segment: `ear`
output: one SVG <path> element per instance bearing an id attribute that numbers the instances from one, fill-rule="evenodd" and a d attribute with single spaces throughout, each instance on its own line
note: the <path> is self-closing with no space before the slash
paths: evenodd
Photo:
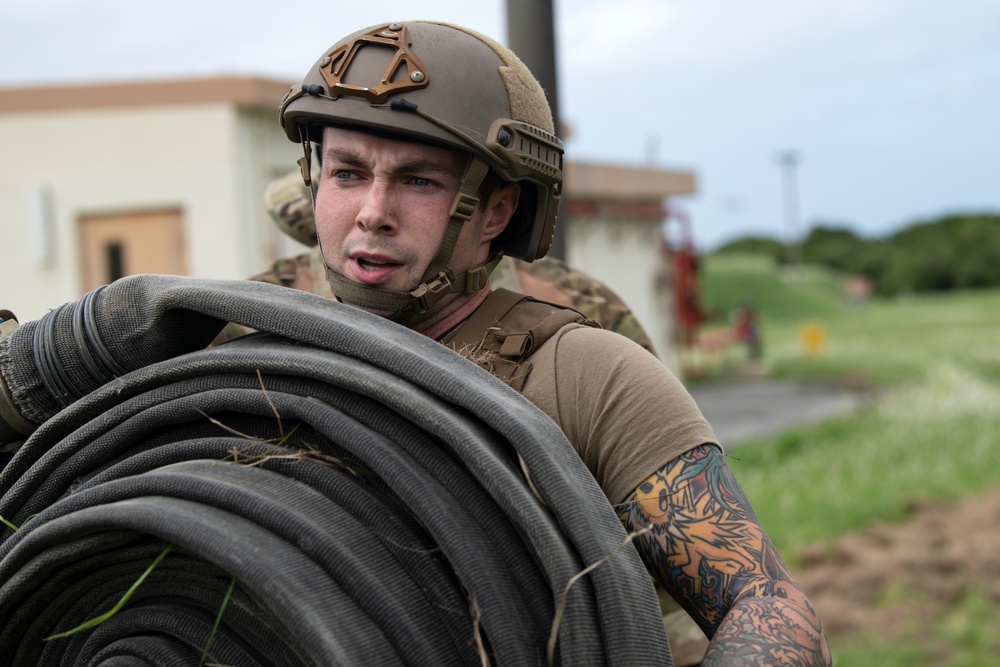
<path id="1" fill-rule="evenodd" d="M 481 241 L 485 242 L 490 241 L 500 235 L 509 223 L 519 203 L 520 191 L 520 185 L 516 183 L 502 183 L 492 194 L 484 212 L 484 218 L 485 222 Z"/>

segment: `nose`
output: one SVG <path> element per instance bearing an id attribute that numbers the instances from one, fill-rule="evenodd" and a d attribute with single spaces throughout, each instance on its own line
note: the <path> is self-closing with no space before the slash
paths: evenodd
<path id="1" fill-rule="evenodd" d="M 398 224 L 393 204 L 391 192 L 384 184 L 374 183 L 366 191 L 362 205 L 356 217 L 357 224 L 369 232 L 376 233 L 390 234 L 395 232 Z"/>

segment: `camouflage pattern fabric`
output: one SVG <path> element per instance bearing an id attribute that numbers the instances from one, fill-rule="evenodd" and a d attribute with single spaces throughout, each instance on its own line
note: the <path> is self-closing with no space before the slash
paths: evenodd
<path id="1" fill-rule="evenodd" d="M 655 354 L 652 342 L 630 309 L 618 295 L 605 284 L 593 277 L 555 258 L 545 257 L 530 263 L 506 257 L 491 275 L 491 287 L 502 287 L 523 293 L 538 299 L 573 308 L 599 323 L 602 328 L 624 335 Z"/>
<path id="2" fill-rule="evenodd" d="M 266 188 L 264 196 L 266 208 L 276 224 L 286 235 L 307 246 L 317 246 L 317 237 L 310 189 L 306 186 L 299 171 L 295 171 L 273 181 Z"/>
<path id="3" fill-rule="evenodd" d="M 605 329 L 624 335 L 655 354 L 652 341 L 623 300 L 605 284 L 558 259 L 543 258 L 531 263 L 505 257 L 491 275 L 491 286 L 505 288 L 531 296 L 537 299 L 573 308 L 596 321 Z M 322 257 L 318 249 L 310 189 L 303 182 L 299 172 L 295 171 L 271 183 L 265 193 L 265 204 L 269 213 L 281 230 L 302 243 L 313 247 L 312 251 L 295 257 L 277 260 L 269 270 L 250 279 L 298 289 L 330 298 L 334 296 L 326 279 Z"/>
<path id="4" fill-rule="evenodd" d="M 320 249 L 318 244 L 308 252 L 291 258 L 284 258 L 275 261 L 269 270 L 250 278 L 250 280 L 265 282 L 316 294 L 331 299 L 335 298 L 330 285 L 325 276 L 325 267 Z"/>

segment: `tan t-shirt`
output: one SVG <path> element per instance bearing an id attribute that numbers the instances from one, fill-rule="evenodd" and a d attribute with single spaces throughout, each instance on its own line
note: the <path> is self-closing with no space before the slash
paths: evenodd
<path id="1" fill-rule="evenodd" d="M 532 368 L 522 389 L 522 394 L 546 413 L 560 426 L 595 478 L 612 504 L 620 503 L 651 475 L 677 456 L 701 444 L 719 442 L 693 400 L 676 376 L 641 347 L 617 333 L 576 325 L 568 325 L 543 344 L 531 357 Z"/>

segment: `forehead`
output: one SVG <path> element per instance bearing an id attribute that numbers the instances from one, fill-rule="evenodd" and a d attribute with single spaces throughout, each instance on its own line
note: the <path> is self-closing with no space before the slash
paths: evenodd
<path id="1" fill-rule="evenodd" d="M 339 157 L 350 156 L 368 163 L 378 163 L 423 164 L 455 172 L 460 177 L 470 157 L 461 151 L 425 143 L 381 135 L 358 130 L 329 126 L 324 128 L 321 151 L 324 157 Z"/>

